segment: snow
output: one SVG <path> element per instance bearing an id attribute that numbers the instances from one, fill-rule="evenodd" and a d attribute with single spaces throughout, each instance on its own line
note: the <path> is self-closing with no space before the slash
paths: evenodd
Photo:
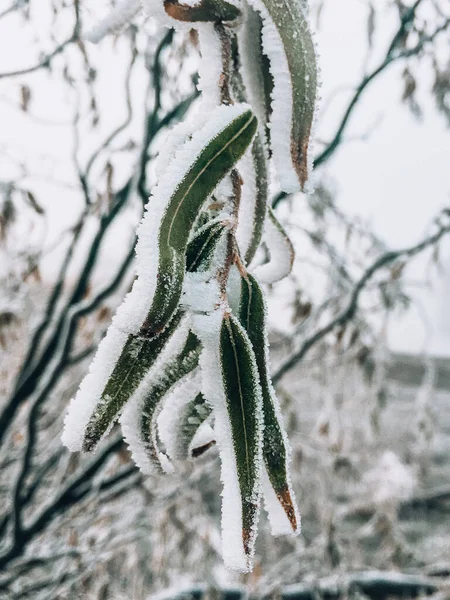
<path id="1" fill-rule="evenodd" d="M 288 535 L 298 535 L 300 532 L 300 518 L 298 514 L 296 514 L 298 527 L 296 532 L 293 532 L 292 527 L 286 513 L 277 497 L 268 477 L 265 465 L 263 468 L 263 475 L 262 486 L 264 503 L 264 507 L 267 513 L 271 529 L 271 533 L 275 536 Z M 294 500 L 294 504 L 297 509 L 294 497 Z"/>
<path id="2" fill-rule="evenodd" d="M 93 43 L 98 43 L 107 35 L 119 29 L 130 21 L 137 13 L 141 7 L 141 0 L 120 0 L 108 15 L 108 16 L 95 25 L 90 31 L 85 34 L 84 38 Z"/>
<path id="3" fill-rule="evenodd" d="M 157 283 L 159 226 L 172 196 L 194 163 L 205 146 L 213 139 L 233 120 L 249 109 L 248 105 L 244 104 L 217 107 L 211 114 L 208 122 L 193 135 L 175 154 L 159 182 L 154 188 L 149 202 L 146 206 L 145 215 L 138 229 L 138 241 L 136 250 L 137 258 L 137 271 L 138 277 L 133 286 L 132 290 L 118 311 L 113 322 L 118 329 L 134 332 L 138 330 L 147 315 L 153 299 Z"/>
<path id="4" fill-rule="evenodd" d="M 296 171 L 292 161 L 291 150 L 291 131 L 293 112 L 293 93 L 287 58 L 280 35 L 266 8 L 261 0 L 249 0 L 249 4 L 263 17 L 262 38 L 263 50 L 270 62 L 270 68 L 274 83 L 271 99 L 272 103 L 272 113 L 270 126 L 270 139 L 273 155 L 273 159 L 282 190 L 288 193 L 299 191 L 300 187 Z"/>
<path id="5" fill-rule="evenodd" d="M 119 330 L 111 325 L 105 337 L 100 343 L 96 354 L 90 366 L 88 374 L 83 380 L 76 395 L 70 402 L 64 423 L 64 428 L 62 436 L 62 443 L 72 452 L 81 450 L 86 427 L 105 388 L 107 382 L 113 371 L 128 337 L 127 333 Z"/>
<path id="6" fill-rule="evenodd" d="M 274 218 L 270 211 L 266 220 L 263 241 L 267 247 L 270 257 L 268 262 L 262 265 L 256 266 L 253 271 L 256 278 L 263 283 L 273 283 L 284 279 L 291 271 L 294 258 L 294 251 L 291 243 L 285 232 L 281 228 Z"/>
<path id="7" fill-rule="evenodd" d="M 185 277 L 183 295 L 180 303 L 192 312 L 212 312 L 219 301 L 220 297 L 220 287 L 216 278 L 211 276 L 211 272 L 198 272 L 194 273 L 187 273 Z"/>
<path id="8" fill-rule="evenodd" d="M 201 381 L 200 370 L 198 369 L 188 376 L 168 395 L 158 418 L 158 430 L 160 439 L 163 444 L 170 459 L 175 460 L 179 459 L 177 448 L 177 439 L 175 434 L 179 429 L 179 418 L 185 405 L 194 399 L 200 391 Z"/>
<path id="9" fill-rule="evenodd" d="M 241 72 L 248 97 L 250 103 L 258 120 L 259 130 L 262 139 L 266 142 L 266 133 L 265 128 L 267 120 L 266 103 L 264 92 L 264 84 L 262 60 L 262 49 L 255 42 L 260 35 L 259 26 L 259 17 L 251 7 L 244 4 L 243 8 L 244 14 L 244 21 L 237 33 L 240 52 Z"/>
<path id="10" fill-rule="evenodd" d="M 155 466 L 150 460 L 144 443 L 140 435 L 140 421 L 143 409 L 143 404 L 147 397 L 150 387 L 156 383 L 163 373 L 165 364 L 183 349 L 190 330 L 191 320 L 187 315 L 180 324 L 171 339 L 162 351 L 154 365 L 149 371 L 136 391 L 128 402 L 120 419 L 123 433 L 126 442 L 129 446 L 133 459 L 144 474 L 149 475 L 157 472 Z M 173 472 L 173 468 L 167 459 L 160 453 L 159 457 L 161 461 L 161 465 L 166 472 Z"/>
<path id="11" fill-rule="evenodd" d="M 221 103 L 219 83 L 222 71 L 221 43 L 218 35 L 214 29 L 214 24 L 210 23 L 205 23 L 196 25 L 198 32 L 200 48 L 202 59 L 199 64 L 199 76 L 198 89 L 202 92 L 201 101 L 201 111 L 207 113 L 213 108 Z"/>
<path id="12" fill-rule="evenodd" d="M 242 192 L 239 209 L 237 230 L 236 231 L 236 237 L 241 255 L 244 258 L 251 243 L 254 229 L 254 220 L 257 190 L 256 185 L 256 177 L 251 146 L 244 155 L 237 165 L 237 169 L 243 180 Z"/>
<path id="13" fill-rule="evenodd" d="M 242 538 L 242 508 L 236 461 L 234 452 L 231 429 L 228 414 L 224 390 L 218 379 L 220 372 L 219 339 L 224 312 L 224 308 L 220 308 L 211 315 L 194 317 L 194 330 L 202 342 L 203 348 L 200 359 L 200 364 L 202 375 L 202 392 L 206 399 L 213 409 L 215 420 L 215 433 L 221 460 L 221 480 L 223 485 L 222 500 L 222 551 L 224 562 L 228 568 L 242 572 L 249 572 L 251 565 L 245 551 Z"/>
<path id="14" fill-rule="evenodd" d="M 260 14 L 263 20 L 262 35 L 263 50 L 270 62 L 270 69 L 274 84 L 271 96 L 271 106 L 272 110 L 271 121 L 268 125 L 270 129 L 270 140 L 273 160 L 282 190 L 288 193 L 294 193 L 300 190 L 300 185 L 297 172 L 292 159 L 291 146 L 291 137 L 293 114 L 293 89 L 287 57 L 280 34 L 265 5 L 263 0 L 248 0 L 250 5 Z M 313 147 L 312 140 L 317 120 L 317 106 L 318 94 L 316 89 L 316 106 L 311 130 L 309 150 L 307 156 L 307 164 L 308 176 L 312 173 Z M 305 4 L 301 8 L 306 23 L 308 24 L 308 17 Z M 317 50 L 314 55 L 317 57 Z"/>

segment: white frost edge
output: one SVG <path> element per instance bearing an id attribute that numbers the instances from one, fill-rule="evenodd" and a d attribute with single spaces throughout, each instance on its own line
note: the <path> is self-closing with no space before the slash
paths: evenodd
<path id="1" fill-rule="evenodd" d="M 216 137 L 235 119 L 249 109 L 248 104 L 237 104 L 233 106 L 219 106 L 210 114 L 210 118 L 206 124 L 191 137 L 175 154 L 164 173 L 163 177 L 153 190 L 150 200 L 146 206 L 145 214 L 138 229 L 138 242 L 136 247 L 137 261 L 137 273 L 138 277 L 125 301 L 118 310 L 113 322 L 118 329 L 127 331 L 136 332 L 144 320 L 152 303 L 156 288 L 159 252 L 158 248 L 159 228 L 171 198 L 189 170 L 193 165 L 204 148 L 210 141 Z"/>
<path id="2" fill-rule="evenodd" d="M 213 312 L 215 307 L 219 303 L 221 292 L 219 282 L 211 271 L 202 272 L 186 273 L 183 288 L 183 292 L 180 304 L 193 313 L 198 312 Z"/>
<path id="3" fill-rule="evenodd" d="M 271 527 L 271 531 L 274 536 L 290 534 L 295 536 L 299 534 L 301 530 L 301 517 L 299 512 L 295 494 L 292 484 L 290 471 L 292 450 L 290 444 L 283 421 L 282 413 L 279 401 L 274 388 L 269 378 L 269 391 L 272 401 L 277 421 L 281 431 L 286 454 L 286 467 L 287 483 L 294 509 L 297 525 L 296 531 L 293 531 L 289 520 L 270 482 L 264 462 L 262 481 L 264 504 Z M 267 372 L 271 373 L 270 352 L 267 327 L 264 331 L 264 346 L 265 360 L 267 367 Z M 268 310 L 265 294 L 263 297 L 265 321 L 267 320 Z"/>
<path id="4" fill-rule="evenodd" d="M 257 192 L 256 181 L 256 176 L 252 151 L 252 145 L 251 145 L 237 164 L 236 167 L 243 180 L 236 233 L 236 237 L 241 256 L 245 257 L 252 240 L 254 228 L 256 199 Z"/>
<path id="5" fill-rule="evenodd" d="M 194 373 L 189 375 L 185 378 L 168 394 L 163 407 L 158 417 L 158 430 L 161 441 L 165 445 L 166 452 L 170 459 L 174 461 L 178 460 L 177 443 L 177 439 L 176 434 L 179 429 L 179 422 L 182 409 L 197 396 L 200 391 L 201 385 L 201 378 L 200 371 L 198 368 Z"/>
<path id="6" fill-rule="evenodd" d="M 137 261 L 136 268 L 138 277 L 135 281 L 132 289 L 118 309 L 106 334 L 99 347 L 89 370 L 89 374 L 84 379 L 76 396 L 70 403 L 62 437 L 63 444 L 71 451 L 81 451 L 85 428 L 95 408 L 118 359 L 129 334 L 137 333 L 147 315 L 152 303 L 156 288 L 159 257 L 158 241 L 160 224 L 166 211 L 171 197 L 184 178 L 186 173 L 192 166 L 207 143 L 217 136 L 229 123 L 250 108 L 245 104 L 237 104 L 233 106 L 220 106 L 211 113 L 209 121 L 186 142 L 174 155 L 161 181 L 155 187 L 145 210 L 145 214 L 138 228 L 138 242 L 136 248 Z"/>
<path id="7" fill-rule="evenodd" d="M 222 71 L 221 43 L 218 34 L 215 32 L 213 23 L 204 23 L 200 24 L 195 24 L 199 38 L 201 58 L 199 65 L 199 74 L 198 89 L 202 92 L 200 106 L 201 112 L 207 113 L 217 106 L 221 104 L 220 89 L 220 78 Z"/>
<path id="8" fill-rule="evenodd" d="M 95 356 L 89 368 L 89 372 L 83 380 L 75 397 L 71 399 L 64 422 L 64 426 L 61 441 L 71 452 L 81 451 L 87 425 L 97 405 L 103 391 L 116 365 L 128 337 L 127 333 L 119 330 L 112 325 L 108 330 L 106 335 L 100 343 Z"/>
<path id="9" fill-rule="evenodd" d="M 200 361 L 202 376 L 202 392 L 205 398 L 212 408 L 215 420 L 215 432 L 221 460 L 221 480 L 223 485 L 222 498 L 222 555 L 226 567 L 241 572 L 249 572 L 251 567 L 245 552 L 242 537 L 242 509 L 236 462 L 234 453 L 231 429 L 228 415 L 224 390 L 218 378 L 220 371 L 220 352 L 219 347 L 220 333 L 224 312 L 223 307 L 211 315 L 194 317 L 193 322 L 195 331 L 201 340 L 203 345 Z"/>
<path id="10" fill-rule="evenodd" d="M 266 145 L 266 132 L 265 128 L 267 120 L 266 105 L 264 94 L 264 82 L 262 76 L 262 66 L 257 64 L 260 56 L 256 48 L 256 43 L 254 37 L 257 32 L 254 27 L 254 21 L 255 17 L 250 13 L 250 8 L 246 3 L 241 7 L 244 14 L 244 20 L 237 32 L 238 41 L 240 50 L 241 71 L 245 87 L 255 114 L 258 119 L 258 126 L 261 137 Z"/>
<path id="11" fill-rule="evenodd" d="M 253 270 L 254 276 L 263 283 L 273 283 L 282 280 L 291 273 L 294 255 L 292 246 L 287 235 L 280 231 L 268 215 L 265 222 L 265 227 L 263 236 L 263 240 L 269 252 L 269 262 L 255 267 Z"/>
<path id="12" fill-rule="evenodd" d="M 263 20 L 262 35 L 263 50 L 270 62 L 270 68 L 274 83 L 271 96 L 272 104 L 272 113 L 270 127 L 270 139 L 273 155 L 273 159 L 281 187 L 287 193 L 293 193 L 300 190 L 300 186 L 297 173 L 291 156 L 291 135 L 293 112 L 293 97 L 291 79 L 286 55 L 280 35 L 266 8 L 261 0 L 248 0 L 249 4 L 260 14 Z"/>
<path id="13" fill-rule="evenodd" d="M 190 317 L 186 316 L 162 351 L 156 362 L 144 378 L 138 388 L 128 402 L 122 414 L 120 421 L 124 438 L 129 447 L 134 461 L 145 475 L 155 474 L 157 471 L 154 464 L 149 460 L 145 446 L 140 435 L 140 419 L 149 388 L 156 383 L 163 372 L 165 364 L 183 349 L 190 331 L 191 321 Z M 168 459 L 161 452 L 159 456 L 162 468 L 167 472 L 173 472 L 173 468 Z"/>
<path id="14" fill-rule="evenodd" d="M 250 572 L 253 566 L 254 540 L 251 549 L 251 556 L 246 555 L 242 538 L 242 509 L 237 467 L 234 450 L 231 429 L 222 377 L 218 380 L 221 372 L 220 349 L 220 331 L 226 308 L 222 307 L 209 315 L 198 315 L 193 318 L 193 326 L 194 330 L 202 342 L 203 348 L 200 358 L 200 364 L 202 376 L 202 392 L 205 398 L 212 408 L 215 422 L 214 430 L 221 460 L 221 480 L 223 485 L 222 498 L 222 553 L 225 566 L 230 569 L 244 573 Z M 259 505 L 260 491 L 256 490 L 258 497 L 254 499 Z M 262 438 L 259 450 L 262 462 Z"/>
<path id="15" fill-rule="evenodd" d="M 88 41 L 96 44 L 109 34 L 116 31 L 133 19 L 134 16 L 138 13 L 141 8 L 141 0 L 120 0 L 117 4 L 104 19 L 99 22 L 89 31 L 83 37 Z"/>

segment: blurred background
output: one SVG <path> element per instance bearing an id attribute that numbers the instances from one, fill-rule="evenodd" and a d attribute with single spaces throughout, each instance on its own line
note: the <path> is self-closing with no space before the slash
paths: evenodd
<path id="1" fill-rule="evenodd" d="M 298 538 L 272 538 L 263 514 L 255 570 L 248 576 L 236 576 L 223 569 L 220 554 L 220 490 L 218 457 L 214 449 L 173 476 L 144 478 L 132 463 L 117 427 L 93 456 L 70 455 L 59 442 L 64 414 L 114 313 L 133 281 L 135 231 L 155 179 L 153 161 L 169 128 L 182 119 L 198 97 L 195 87 L 198 53 L 196 37 L 162 29 L 137 6 L 126 23 L 107 31 L 97 45 L 85 38 L 116 4 L 106 0 L 0 0 L 0 598 L 67 599 L 283 598 L 400 597 L 450 598 L 450 132 L 450 5 L 448 0 L 311 0 L 311 19 L 318 44 L 322 74 L 321 104 L 315 149 L 314 193 L 285 197 L 272 189 L 276 212 L 295 244 L 297 255 L 292 276 L 268 290 L 271 328 L 272 369 L 293 449 L 293 481 L 303 518 L 303 534 Z"/>

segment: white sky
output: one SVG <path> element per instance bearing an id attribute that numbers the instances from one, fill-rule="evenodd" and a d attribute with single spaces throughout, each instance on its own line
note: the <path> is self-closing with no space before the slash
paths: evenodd
<path id="1" fill-rule="evenodd" d="M 416 244 L 426 232 L 431 221 L 441 208 L 450 204 L 450 132 L 426 95 L 430 86 L 429 67 L 425 62 L 419 74 L 424 99 L 424 119 L 420 124 L 400 102 L 402 87 L 399 80 L 403 64 L 393 65 L 371 85 L 362 98 L 347 133 L 351 137 L 365 133 L 371 124 L 376 124 L 368 142 L 352 141 L 342 146 L 330 164 L 330 170 L 339 185 L 339 203 L 342 208 L 370 219 L 376 232 L 394 249 Z M 320 47 L 325 99 L 328 95 L 328 91 L 353 82 L 364 54 L 354 49 L 366 47 L 364 20 L 367 14 L 365 4 L 355 0 L 328 3 L 318 38 Z M 429 352 L 450 353 L 450 322 L 445 317 L 450 299 L 449 288 L 450 244 L 446 243 L 448 253 L 447 267 L 442 280 L 436 281 L 434 292 L 420 292 L 412 288 L 413 297 L 417 299 L 417 306 L 402 320 L 390 321 L 389 340 L 392 348 L 405 351 L 420 351 L 426 348 Z M 424 277 L 424 260 L 417 259 L 407 273 L 407 280 L 415 280 Z M 424 327 L 424 313 L 428 314 L 427 319 L 432 331 Z M 323 118 L 333 120 L 336 114 L 331 110 Z"/>

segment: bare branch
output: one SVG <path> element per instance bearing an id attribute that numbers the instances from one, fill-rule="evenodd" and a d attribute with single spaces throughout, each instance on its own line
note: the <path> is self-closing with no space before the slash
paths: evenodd
<path id="1" fill-rule="evenodd" d="M 442 225 L 441 223 L 437 232 L 416 245 L 402 250 L 386 252 L 375 261 L 363 274 L 353 289 L 350 300 L 345 310 L 327 324 L 304 342 L 299 350 L 285 360 L 272 376 L 274 384 L 278 383 L 282 377 L 300 362 L 311 348 L 338 326 L 342 326 L 354 317 L 358 309 L 360 296 L 368 282 L 372 279 L 376 272 L 400 258 L 411 258 L 428 248 L 435 245 L 448 233 L 450 233 L 450 225 Z"/>
<path id="2" fill-rule="evenodd" d="M 81 27 L 80 19 L 79 0 L 75 0 L 74 4 L 75 14 L 75 24 L 71 35 L 51 52 L 34 65 L 18 70 L 0 73 L 0 79 L 7 78 L 11 78 L 28 74 L 39 70 L 39 69 L 48 67 L 54 58 L 63 52 L 65 48 L 73 43 L 78 39 Z"/>

